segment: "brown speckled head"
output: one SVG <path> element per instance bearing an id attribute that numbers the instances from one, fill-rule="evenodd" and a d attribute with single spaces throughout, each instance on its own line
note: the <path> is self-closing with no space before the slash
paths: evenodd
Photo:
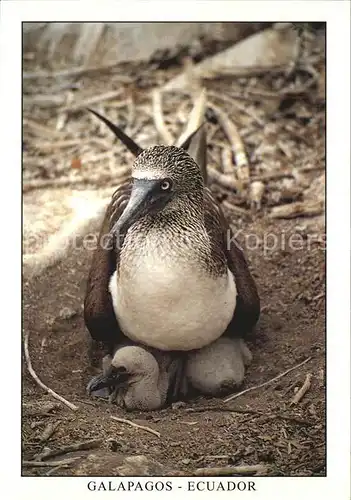
<path id="1" fill-rule="evenodd" d="M 132 176 L 136 179 L 146 179 L 150 180 L 157 179 L 164 179 L 168 178 L 172 180 L 174 184 L 174 190 L 178 193 L 186 191 L 201 191 L 204 186 L 203 177 L 200 168 L 188 153 L 181 148 L 173 146 L 165 146 L 157 145 L 144 150 L 136 159 L 132 168 Z"/>

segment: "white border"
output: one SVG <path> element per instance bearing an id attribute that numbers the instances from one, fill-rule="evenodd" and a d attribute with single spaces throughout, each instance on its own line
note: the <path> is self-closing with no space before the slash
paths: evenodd
<path id="1" fill-rule="evenodd" d="M 257 490 L 255 498 L 270 499 L 290 498 L 311 499 L 316 494 L 328 498 L 348 498 L 350 470 L 350 296 L 350 233 L 349 198 L 350 179 L 350 46 L 349 1 L 285 1 L 283 6 L 281 1 L 186 1 L 186 9 L 177 1 L 103 1 L 96 2 L 78 1 L 1 1 L 0 55 L 1 141 L 0 149 L 2 174 L 1 213 L 2 244 L 1 249 L 2 276 L 1 301 L 3 312 L 1 374 L 3 397 L 1 404 L 2 456 L 0 474 L 0 491 L 4 498 L 62 499 L 65 494 L 70 498 L 85 498 L 92 493 L 87 492 L 87 478 L 62 479 L 50 478 L 19 478 L 20 472 L 20 327 L 19 295 L 21 234 L 19 225 L 21 214 L 20 197 L 21 151 L 21 21 L 120 21 L 219 21 L 223 20 L 244 21 L 328 21 L 328 69 L 327 73 L 328 93 L 328 138 L 327 142 L 328 174 L 328 211 L 327 218 L 328 240 L 328 355 L 328 478 L 256 478 Z M 131 499 L 141 495 L 152 496 L 156 493 L 130 493 Z M 185 478 L 172 478 L 174 485 L 187 482 Z M 175 489 L 170 495 L 186 494 L 184 490 Z M 201 493 L 201 498 L 209 498 L 210 493 Z"/>

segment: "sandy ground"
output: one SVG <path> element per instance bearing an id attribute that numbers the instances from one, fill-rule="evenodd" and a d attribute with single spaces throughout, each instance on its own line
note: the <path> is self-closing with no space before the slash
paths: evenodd
<path id="1" fill-rule="evenodd" d="M 167 408 L 156 412 L 127 414 L 123 409 L 86 398 L 85 387 L 92 372 L 87 359 L 88 335 L 82 318 L 82 301 L 90 255 L 78 249 L 63 263 L 47 272 L 45 276 L 24 284 L 24 331 L 30 331 L 30 349 L 34 368 L 45 383 L 79 407 L 76 413 L 61 405 L 48 412 L 46 405 L 53 400 L 37 386 L 24 367 L 23 376 L 23 458 L 28 461 L 45 446 L 55 449 L 65 445 L 92 439 L 100 439 L 99 451 L 103 452 L 101 461 L 87 458 L 92 451 L 80 452 L 84 456 L 69 468 L 59 468 L 51 473 L 59 475 L 116 475 L 122 456 L 143 455 L 161 463 L 161 474 L 174 474 L 180 471 L 190 475 L 199 467 L 264 463 L 268 468 L 268 475 L 325 475 L 325 383 L 324 379 L 325 359 L 325 259 L 323 244 L 316 242 L 298 251 L 277 250 L 265 257 L 259 249 L 248 253 L 261 294 L 263 311 L 252 347 L 254 360 L 248 371 L 244 386 L 249 387 L 266 381 L 309 357 L 310 361 L 277 382 L 239 397 L 228 406 L 219 399 L 199 399 L 186 402 L 185 406 L 177 409 Z M 256 221 L 245 229 L 262 235 L 268 232 L 291 234 L 296 223 L 281 223 L 267 226 L 264 221 Z M 148 433 L 111 420 L 109 415 L 117 415 L 151 427 L 161 433 L 160 438 Z M 295 406 L 289 404 L 296 387 L 301 387 L 307 373 L 312 373 L 312 386 L 303 399 Z M 23 473 L 27 475 L 47 473 L 48 468 L 24 467 Z M 57 424 L 58 428 L 47 441 L 43 434 L 48 425 Z M 210 405 L 214 407 L 203 412 L 202 407 Z"/>

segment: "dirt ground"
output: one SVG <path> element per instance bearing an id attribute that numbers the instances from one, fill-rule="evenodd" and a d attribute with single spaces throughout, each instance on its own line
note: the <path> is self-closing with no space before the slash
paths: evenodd
<path id="1" fill-rule="evenodd" d="M 53 399 L 44 395 L 23 366 L 23 458 L 28 461 L 45 446 L 55 449 L 64 445 L 91 439 L 102 439 L 101 449 L 114 449 L 120 453 L 131 455 L 145 455 L 162 464 L 164 474 L 179 471 L 192 475 L 197 468 L 231 464 L 267 464 L 272 475 L 325 475 L 325 297 L 324 251 L 322 243 L 314 243 L 309 250 L 291 251 L 277 250 L 266 258 L 258 251 L 248 253 L 262 298 L 263 310 L 255 341 L 252 345 L 254 360 L 248 371 L 244 387 L 249 387 L 266 381 L 307 358 L 313 358 L 302 367 L 292 372 L 275 383 L 242 396 L 226 407 L 220 399 L 197 399 L 178 409 L 167 408 L 156 412 L 127 414 L 120 408 L 101 402 L 94 402 L 86 396 L 85 388 L 91 374 L 87 358 L 88 334 L 84 326 L 82 311 L 84 287 L 90 256 L 78 250 L 65 262 L 35 281 L 24 284 L 24 330 L 30 330 L 30 347 L 34 369 L 48 386 L 79 406 L 76 413 L 61 405 L 49 413 L 45 405 Z M 267 226 L 263 220 L 245 228 L 256 233 L 284 231 L 288 235 L 296 223 L 283 223 Z M 117 415 L 151 427 L 161 433 L 161 438 L 111 420 L 109 415 Z M 295 387 L 301 387 L 307 373 L 312 373 L 312 386 L 297 406 L 289 406 Z M 97 475 L 115 475 L 116 458 L 112 456 L 97 470 L 85 470 L 80 464 L 78 473 Z M 41 438 L 47 425 L 59 422 L 56 432 L 46 441 Z M 27 475 L 47 473 L 46 469 L 25 467 L 22 472 Z M 58 313 L 67 307 L 74 316 L 64 320 Z M 53 472 L 58 475 L 75 474 L 75 469 L 60 469 Z M 210 405 L 214 408 L 202 412 L 202 407 Z"/>
<path id="2" fill-rule="evenodd" d="M 79 407 L 75 412 L 55 400 L 36 384 L 23 361 L 22 420 L 23 476 L 57 475 L 113 476 L 118 475 L 193 475 L 198 468 L 263 464 L 266 475 L 301 476 L 322 476 L 326 474 L 325 435 L 325 255 L 323 215 L 315 217 L 295 217 L 288 220 L 272 219 L 267 214 L 273 203 L 271 193 L 278 188 L 273 182 L 263 200 L 263 209 L 252 213 L 244 202 L 237 214 L 224 203 L 223 208 L 234 227 L 241 230 L 239 237 L 257 282 L 262 304 L 262 314 L 250 346 L 254 359 L 248 369 L 243 389 L 261 384 L 310 358 L 305 364 L 272 383 L 244 394 L 226 405 L 222 399 L 197 397 L 177 406 L 147 413 L 128 413 L 117 407 L 88 397 L 85 390 L 88 380 L 94 372 L 88 361 L 88 333 L 84 325 L 82 304 L 91 254 L 80 247 L 72 250 L 66 259 L 40 276 L 23 281 L 23 334 L 29 334 L 29 348 L 34 370 L 45 384 Z M 296 103 L 286 102 L 279 109 L 266 111 L 261 101 L 256 108 L 272 127 L 289 122 L 300 132 L 294 135 L 296 156 L 290 163 L 324 149 L 323 118 L 312 131 L 305 132 L 311 117 L 324 112 L 324 104 L 304 98 L 303 107 L 305 115 L 295 108 Z M 53 158 L 43 151 L 37 164 L 24 161 L 24 180 L 53 178 L 37 165 Z M 311 171 L 303 189 L 311 198 L 320 196 L 319 178 L 321 171 Z M 254 153 L 262 142 L 261 135 L 246 141 L 255 173 L 262 173 L 258 160 L 254 161 Z M 237 197 L 213 183 L 213 191 L 218 199 L 236 205 Z M 311 387 L 296 405 L 290 402 L 305 380 L 307 374 L 311 374 Z M 112 414 L 158 431 L 160 436 L 111 419 Z M 94 440 L 86 450 L 62 450 L 64 446 Z M 49 111 L 46 107 L 30 118 L 39 121 L 45 116 L 46 127 L 50 127 Z M 48 466 L 38 466 L 38 462 L 49 449 L 53 451 Z M 24 138 L 26 155 L 31 152 L 33 138 L 25 131 Z M 264 242 L 267 235 L 278 240 L 274 250 L 268 250 Z M 220 135 L 210 151 L 212 161 L 219 157 L 215 149 L 223 143 Z M 231 82 L 226 81 L 213 84 L 215 89 L 230 90 Z M 299 243 L 293 248 L 288 242 L 290 237 L 298 235 Z M 254 233 L 257 246 L 243 236 Z M 61 459 L 76 458 L 69 463 L 57 464 Z M 27 89 L 29 95 L 35 93 L 31 82 Z M 138 105 L 138 92 L 145 92 L 144 88 L 133 93 Z M 144 85 L 148 89 L 155 84 L 155 80 Z M 25 116 L 32 110 L 25 105 Z M 208 115 L 209 128 L 214 118 Z M 274 150 L 271 160 L 279 158 Z M 299 192 L 292 202 L 301 199 Z M 94 89 L 100 86 L 94 79 Z M 61 168 L 58 176 L 66 174 Z"/>

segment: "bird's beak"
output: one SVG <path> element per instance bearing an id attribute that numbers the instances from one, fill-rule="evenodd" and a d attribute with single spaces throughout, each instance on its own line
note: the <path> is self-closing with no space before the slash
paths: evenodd
<path id="1" fill-rule="evenodd" d="M 134 222 L 148 212 L 148 210 L 155 200 L 153 195 L 155 187 L 159 184 L 159 180 L 138 179 L 134 179 L 132 191 L 128 203 L 120 217 L 111 230 L 111 234 L 117 235 L 121 233 Z"/>
<path id="2" fill-rule="evenodd" d="M 89 385 L 89 393 L 95 392 L 105 388 L 110 388 L 117 389 L 122 387 L 126 385 L 130 377 L 130 373 L 125 371 L 121 371 L 113 367 L 105 374 L 99 375 L 94 378 Z"/>

